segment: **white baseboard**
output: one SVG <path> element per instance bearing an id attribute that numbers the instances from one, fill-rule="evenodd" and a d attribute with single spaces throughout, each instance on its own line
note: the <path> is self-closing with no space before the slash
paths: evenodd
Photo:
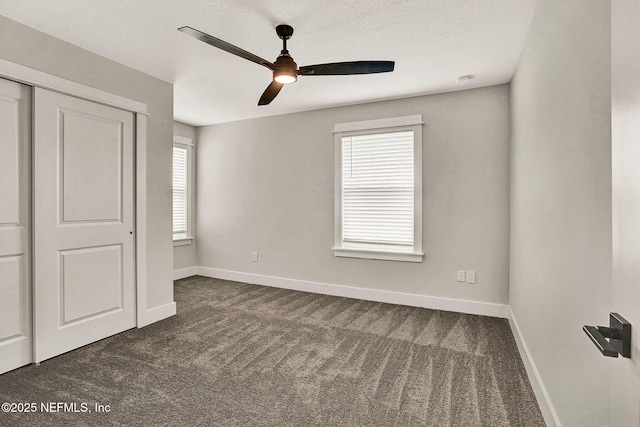
<path id="1" fill-rule="evenodd" d="M 167 304 L 149 309 L 144 312 L 138 324 L 138 328 L 143 327 L 172 316 L 176 315 L 176 302 L 172 302 Z"/>
<path id="2" fill-rule="evenodd" d="M 173 271 L 173 280 L 177 280 L 197 275 L 198 268 L 196 267 L 189 267 L 182 269 Z"/>
<path id="3" fill-rule="evenodd" d="M 504 318 L 509 318 L 508 305 L 470 301 L 397 292 L 370 289 L 348 286 L 323 283 L 269 276 L 203 267 L 197 267 L 197 274 L 202 276 L 287 289 L 373 301 L 433 309 Z"/>
<path id="4" fill-rule="evenodd" d="M 515 316 L 509 306 L 509 322 L 522 359 L 524 364 L 533 390 L 546 424 L 550 427 L 562 427 L 560 422 L 544 385 L 524 339 Z"/>

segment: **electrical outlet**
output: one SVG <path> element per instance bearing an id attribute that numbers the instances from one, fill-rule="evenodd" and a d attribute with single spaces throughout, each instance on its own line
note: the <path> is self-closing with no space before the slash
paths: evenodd
<path id="1" fill-rule="evenodd" d="M 466 283 L 473 284 L 477 283 L 476 282 L 476 272 L 474 271 L 466 271 Z"/>
<path id="2" fill-rule="evenodd" d="M 465 282 L 466 278 L 465 273 L 465 271 L 457 271 L 457 281 L 460 282 Z"/>
<path id="3" fill-rule="evenodd" d="M 254 262 L 258 262 L 258 252 L 254 252 L 256 251 L 252 252 L 252 261 Z"/>

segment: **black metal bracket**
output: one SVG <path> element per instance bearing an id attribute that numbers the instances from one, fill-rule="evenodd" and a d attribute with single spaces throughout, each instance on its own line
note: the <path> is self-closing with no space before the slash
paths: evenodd
<path id="1" fill-rule="evenodd" d="M 613 357 L 617 358 L 619 354 L 626 358 L 631 358 L 631 324 L 617 313 L 610 313 L 610 327 L 596 326 L 583 326 L 583 330 L 604 356 Z"/>

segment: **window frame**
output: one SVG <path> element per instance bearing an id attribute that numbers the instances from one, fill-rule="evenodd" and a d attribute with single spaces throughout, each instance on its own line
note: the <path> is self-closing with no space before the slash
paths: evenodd
<path id="1" fill-rule="evenodd" d="M 422 115 L 407 116 L 336 124 L 334 130 L 335 158 L 335 231 L 333 251 L 335 256 L 340 257 L 360 258 L 381 260 L 415 262 L 422 262 L 424 258 L 422 236 L 422 175 L 423 169 L 422 146 L 423 142 L 422 131 L 423 122 Z M 342 170 L 342 137 L 394 132 L 413 131 L 414 141 L 414 231 L 413 246 L 410 251 L 397 249 L 389 247 L 383 249 L 372 244 L 355 244 L 342 241 Z"/>
<path id="2" fill-rule="evenodd" d="M 173 233 L 173 246 L 179 246 L 190 245 L 193 241 L 195 237 L 193 231 L 193 149 L 194 147 L 193 140 L 190 138 L 174 135 L 173 138 L 173 147 L 186 149 L 187 164 L 186 169 L 186 219 L 187 229 L 186 234 L 177 236 Z M 172 166 L 173 164 L 173 149 L 172 151 Z M 173 190 L 172 192 L 172 206 L 173 204 Z M 172 219 L 172 231 L 173 229 L 173 217 Z"/>

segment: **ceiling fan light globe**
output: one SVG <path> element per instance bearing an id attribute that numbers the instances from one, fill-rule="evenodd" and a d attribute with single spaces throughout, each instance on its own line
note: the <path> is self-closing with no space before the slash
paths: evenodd
<path id="1" fill-rule="evenodd" d="M 297 80 L 297 76 L 296 73 L 288 71 L 282 71 L 274 73 L 274 79 L 275 81 L 280 83 L 287 84 L 293 83 Z"/>

